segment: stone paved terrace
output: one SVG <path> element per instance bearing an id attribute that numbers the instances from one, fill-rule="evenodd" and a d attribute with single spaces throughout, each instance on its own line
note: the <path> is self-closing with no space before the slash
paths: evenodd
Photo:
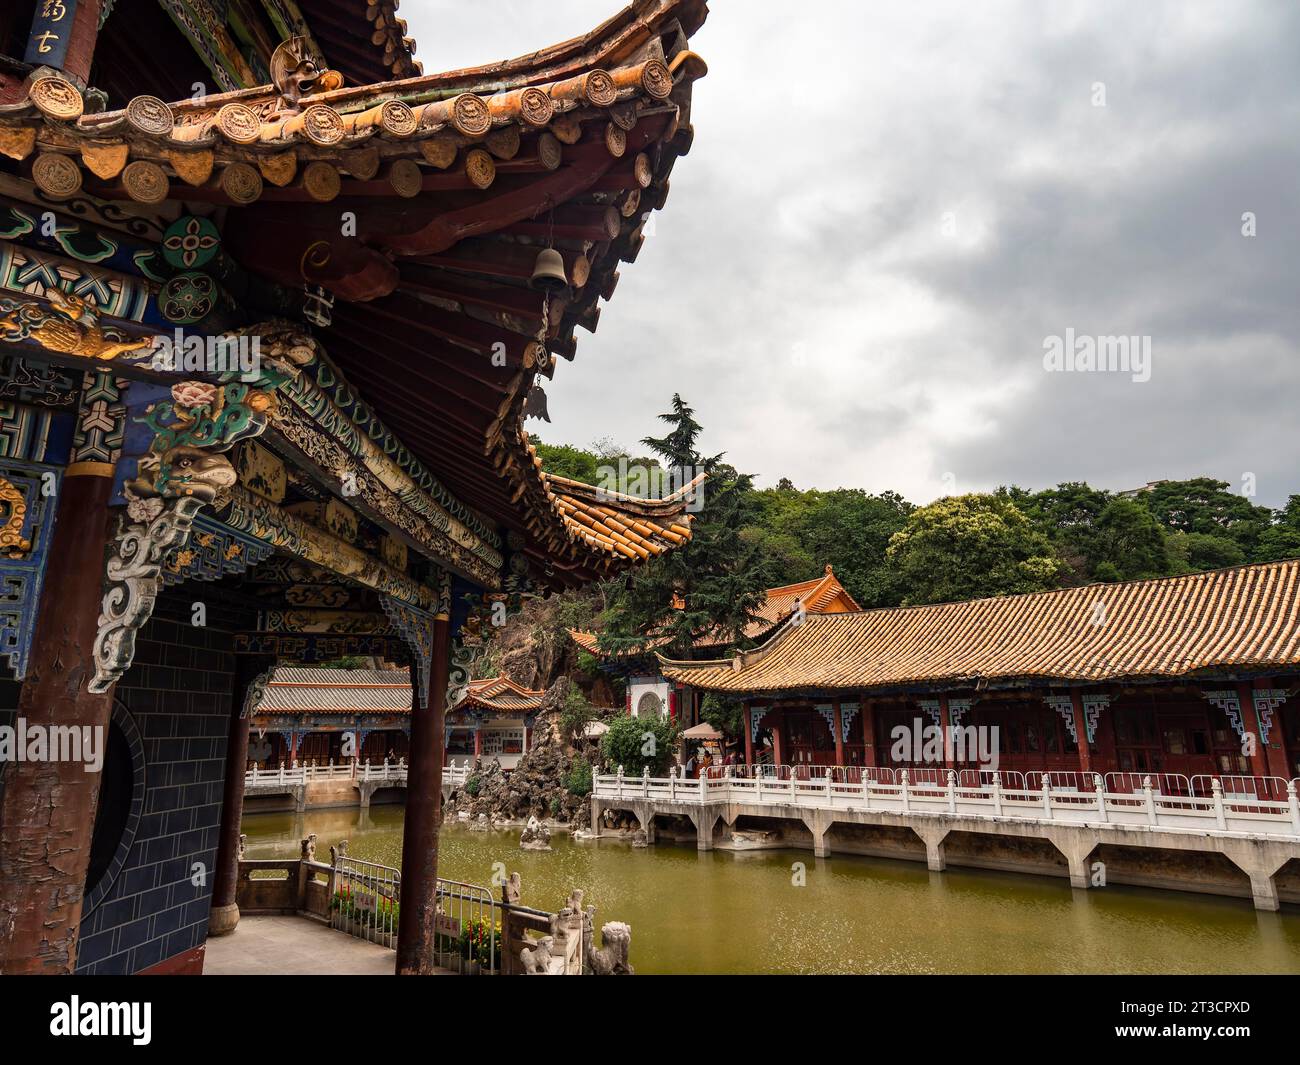
<path id="1" fill-rule="evenodd" d="M 207 939 L 204 975 L 394 975 L 395 952 L 388 948 L 352 937 L 311 919 L 293 916 L 245 916 L 230 935 Z"/>

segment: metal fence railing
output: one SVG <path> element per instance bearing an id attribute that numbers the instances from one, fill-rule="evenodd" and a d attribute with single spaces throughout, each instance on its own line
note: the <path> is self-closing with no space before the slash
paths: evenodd
<path id="1" fill-rule="evenodd" d="M 395 948 L 400 908 L 400 871 L 392 867 L 344 856 L 335 857 L 333 869 L 333 891 L 330 914 L 331 926 L 361 939 Z"/>
<path id="2" fill-rule="evenodd" d="M 501 971 L 501 906 L 487 887 L 439 878 L 436 891 L 435 944 L 435 965 L 466 974 L 491 974 Z M 396 949 L 401 905 L 401 872 L 396 868 L 340 854 L 335 856 L 331 872 L 330 927 L 363 940 Z"/>

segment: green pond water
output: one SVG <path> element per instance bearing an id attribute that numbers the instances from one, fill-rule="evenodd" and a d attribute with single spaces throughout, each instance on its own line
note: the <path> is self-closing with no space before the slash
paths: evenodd
<path id="1" fill-rule="evenodd" d="M 564 832 L 552 835 L 552 852 L 522 851 L 517 832 L 478 832 L 456 825 L 442 830 L 438 874 L 447 878 L 488 885 L 496 862 L 522 875 L 524 904 L 557 911 L 573 886 L 585 889 L 584 905 L 597 906 L 597 924 L 618 919 L 632 925 L 632 963 L 639 973 L 1300 973 L 1300 913 L 1259 914 L 1246 901 L 1116 886 L 1082 892 L 1057 879 L 962 869 L 930 874 L 922 864 L 842 855 L 823 860 L 797 849 L 739 854 L 666 844 L 640 850 L 618 841 L 574 841 Z M 403 808 L 387 805 L 370 811 L 332 810 L 244 816 L 248 858 L 296 857 L 302 836 L 317 833 L 317 855 L 328 861 L 328 847 L 347 838 L 350 856 L 399 866 Z M 806 884 L 796 887 L 795 863 L 804 863 Z"/>

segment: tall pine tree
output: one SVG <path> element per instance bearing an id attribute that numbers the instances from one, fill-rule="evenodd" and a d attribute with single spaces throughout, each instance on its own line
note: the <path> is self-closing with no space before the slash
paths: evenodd
<path id="1" fill-rule="evenodd" d="M 625 581 L 613 588 L 609 607 L 602 618 L 601 647 L 610 652 L 627 654 L 656 649 L 671 657 L 691 659 L 696 639 L 707 635 L 711 643 L 742 643 L 744 630 L 764 602 L 771 577 L 770 564 L 762 547 L 743 538 L 740 531 L 756 522 L 759 509 L 750 474 L 742 474 L 722 461 L 725 455 L 702 456 L 696 444 L 703 430 L 691 408 L 675 393 L 670 411 L 658 417 L 672 428 L 663 438 L 647 437 L 640 442 L 658 455 L 685 483 L 701 471 L 708 476 L 701 489 L 703 506 L 695 515 L 689 543 L 630 571 Z"/>

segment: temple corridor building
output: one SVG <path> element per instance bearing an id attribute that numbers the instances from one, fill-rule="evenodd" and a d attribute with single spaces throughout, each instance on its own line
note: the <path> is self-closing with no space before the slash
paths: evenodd
<path id="1" fill-rule="evenodd" d="M 668 193 L 670 172 L 692 144 L 691 92 L 707 69 L 688 41 L 707 16 L 704 0 L 637 0 L 585 35 L 513 60 L 425 75 L 392 0 L 184 0 L 9 0 L 0 11 L 0 618 L 0 722 L 31 734 L 108 738 L 103 764 L 43 756 L 6 762 L 0 787 L 0 973 L 201 972 L 205 938 L 233 928 L 238 830 L 253 707 L 292 688 L 276 671 L 366 656 L 407 665 L 409 756 L 396 971 L 427 973 L 433 966 L 440 784 L 447 712 L 462 700 L 482 637 L 527 598 L 609 577 L 689 539 L 688 496 L 632 500 L 545 478 L 523 422 L 545 408 L 544 384 L 576 350 L 575 329 L 593 330 Z"/>
<path id="2" fill-rule="evenodd" d="M 1208 789 L 1211 777 L 1251 777 L 1272 798 L 1286 798 L 1286 784 L 1300 775 L 1300 561 L 1294 560 L 1139 582 L 1107 584 L 982 600 L 848 613 L 809 614 L 796 625 L 787 623 L 757 649 L 712 661 L 660 661 L 664 677 L 692 692 L 717 692 L 744 702 L 746 762 L 764 761 L 815 777 L 829 767 L 902 768 L 931 771 L 987 769 L 1036 779 L 1045 773 L 1066 787 L 1090 786 L 1096 775 L 1108 776 L 1118 790 L 1134 790 L 1148 774 L 1165 793 Z M 984 733 L 992 759 L 960 740 Z M 933 726 L 939 745 L 928 748 L 916 738 Z"/>

